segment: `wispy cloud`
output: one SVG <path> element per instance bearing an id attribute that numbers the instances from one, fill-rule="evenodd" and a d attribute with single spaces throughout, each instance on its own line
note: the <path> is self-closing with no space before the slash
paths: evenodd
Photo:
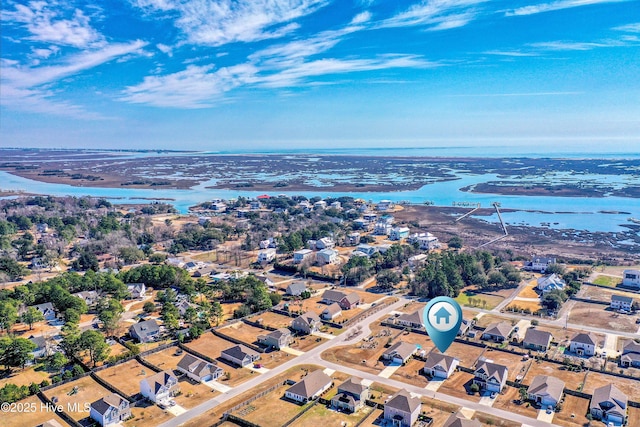
<path id="1" fill-rule="evenodd" d="M 624 2 L 629 0 L 559 0 L 553 2 L 543 3 L 532 5 L 522 7 L 505 11 L 505 16 L 521 16 L 553 11 L 589 5 L 605 3 L 611 3 Z"/>
<path id="2" fill-rule="evenodd" d="M 481 52 L 486 55 L 504 56 L 511 57 L 528 57 L 539 56 L 539 54 L 534 52 L 525 52 L 518 50 L 511 51 L 499 50 L 493 50 L 489 51 Z"/>
<path id="3" fill-rule="evenodd" d="M 626 32 L 640 33 L 640 23 L 631 23 L 633 24 L 621 25 L 623 26 L 614 27 L 614 30 Z"/>
<path id="4" fill-rule="evenodd" d="M 388 27 L 424 26 L 433 31 L 449 29 L 463 26 L 475 19 L 479 12 L 474 6 L 489 0 L 424 0 L 420 3 L 414 5 L 390 18 L 380 22 L 379 26 L 383 28 Z"/>
<path id="5" fill-rule="evenodd" d="M 567 96 L 582 95 L 584 92 L 560 91 L 554 91 L 550 92 L 533 92 L 511 93 L 490 93 L 468 94 L 464 94 L 450 95 L 450 97 L 536 97 L 559 96 Z"/>
<path id="6" fill-rule="evenodd" d="M 91 46 L 95 46 L 105 43 L 102 35 L 90 25 L 90 18 L 80 9 L 69 9 L 57 2 L 31 1 L 26 5 L 16 4 L 14 10 L 2 11 L 1 17 L 3 21 L 18 25 L 24 26 L 30 34 L 28 39 L 40 42 L 84 48 Z"/>
<path id="7" fill-rule="evenodd" d="M 604 40 L 596 42 L 582 42 L 560 41 L 556 41 L 533 43 L 527 45 L 535 49 L 546 51 L 585 51 L 600 48 L 611 47 L 624 46 L 626 42 L 610 39 L 612 40 Z"/>
<path id="8" fill-rule="evenodd" d="M 144 10 L 177 14 L 175 24 L 186 36 L 189 43 L 216 46 L 234 42 L 249 42 L 277 38 L 291 33 L 299 28 L 299 24 L 292 21 L 298 18 L 311 14 L 329 3 L 330 0 L 178 0 L 134 0 L 133 3 Z"/>

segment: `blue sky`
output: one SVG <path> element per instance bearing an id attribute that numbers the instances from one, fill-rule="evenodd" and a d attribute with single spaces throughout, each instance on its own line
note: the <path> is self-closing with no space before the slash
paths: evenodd
<path id="1" fill-rule="evenodd" d="M 508 144 L 517 145 L 541 144 L 550 148 L 568 144 L 640 151 L 640 1 L 588 0 L 505 1 L 471 0 L 384 1 L 368 0 L 194 0 L 2 1 L 0 117 L 1 146 L 223 150 L 265 148 L 403 146 Z"/>

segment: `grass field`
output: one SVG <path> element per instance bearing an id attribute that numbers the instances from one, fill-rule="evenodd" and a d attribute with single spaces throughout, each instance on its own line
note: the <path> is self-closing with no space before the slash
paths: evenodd
<path id="1" fill-rule="evenodd" d="M 130 396 L 137 394 L 140 390 L 140 381 L 155 374 L 156 372 L 141 364 L 137 360 L 133 359 L 126 362 L 103 370 L 98 372 L 97 375 L 102 379 Z"/>
<path id="2" fill-rule="evenodd" d="M 124 422 L 124 427 L 155 427 L 162 423 L 174 417 L 171 414 L 148 402 L 141 406 L 131 407 L 131 411 L 133 418 Z"/>
<path id="3" fill-rule="evenodd" d="M 11 374 L 0 379 L 0 387 L 2 387 L 6 384 L 14 384 L 18 386 L 27 385 L 31 384 L 33 382 L 37 384 L 41 383 L 44 379 L 49 380 L 50 374 L 43 369 L 41 365 L 34 365 L 36 366 L 29 367 L 23 370 L 15 369 L 10 370 Z"/>
<path id="4" fill-rule="evenodd" d="M 104 388 L 89 376 L 85 377 L 48 390 L 44 393 L 50 399 L 55 396 L 58 400 L 58 404 L 63 406 L 68 414 L 77 421 L 85 418 L 89 416 L 89 412 L 85 410 L 84 405 L 89 404 L 111 393 L 108 389 Z M 70 408 L 76 407 L 77 411 L 71 411 Z M 73 393 L 73 389 L 77 387 L 77 392 Z"/>
<path id="5" fill-rule="evenodd" d="M 495 308 L 498 304 L 504 300 L 504 297 L 496 295 L 492 295 L 481 293 L 472 290 L 468 290 L 460 293 L 455 299 L 460 305 L 472 307 L 476 307 L 485 309 L 489 310 Z"/>
<path id="6" fill-rule="evenodd" d="M 2 418 L 2 427 L 31 427 L 39 425 L 49 420 L 55 420 L 64 426 L 68 425 L 52 411 L 42 410 L 42 401 L 36 396 L 31 396 L 17 402 L 16 409 L 22 409 L 19 415 L 3 414 Z"/>
<path id="7" fill-rule="evenodd" d="M 604 275 L 598 275 L 593 281 L 594 284 L 611 287 L 615 287 L 622 283 L 622 279 L 620 277 L 616 277 Z"/>
<path id="8" fill-rule="evenodd" d="M 349 414 L 330 409 L 325 405 L 317 404 L 291 425 L 293 427 L 315 427 L 319 425 L 330 426 L 341 426 L 343 425 L 352 426 L 367 416 L 367 415 L 373 411 L 371 407 L 366 406 L 359 411 L 353 414 Z"/>

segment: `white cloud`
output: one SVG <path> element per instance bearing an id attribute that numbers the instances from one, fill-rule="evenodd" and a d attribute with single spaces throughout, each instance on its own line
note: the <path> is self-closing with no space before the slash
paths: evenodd
<path id="1" fill-rule="evenodd" d="M 104 43 L 103 36 L 90 25 L 90 20 L 81 9 L 66 10 L 55 2 L 47 3 L 40 1 L 31 1 L 28 5 L 16 4 L 14 11 L 2 11 L 2 20 L 24 26 L 31 34 L 28 39 L 40 42 L 84 48 Z M 62 14 L 70 14 L 70 17 L 63 17 Z"/>
<path id="2" fill-rule="evenodd" d="M 608 47 L 623 46 L 624 42 L 617 40 L 604 40 L 606 41 L 592 42 L 577 42 L 557 41 L 534 43 L 528 44 L 533 48 L 541 50 L 554 51 L 585 51 L 597 48 Z"/>
<path id="3" fill-rule="evenodd" d="M 640 33 L 640 23 L 631 23 L 633 24 L 621 25 L 623 26 L 614 27 L 614 31 L 615 30 L 626 32 L 629 32 Z"/>
<path id="4" fill-rule="evenodd" d="M 159 43 L 156 45 L 157 49 L 171 57 L 173 56 L 173 48 L 170 46 L 160 43 Z"/>
<path id="5" fill-rule="evenodd" d="M 176 27 L 183 31 L 190 43 L 205 45 L 217 46 L 233 42 L 248 42 L 276 38 L 289 34 L 299 28 L 298 24 L 291 21 L 314 12 L 327 4 L 329 0 L 172 0 L 135 0 L 134 4 L 145 10 L 168 12 L 178 14 L 175 23 Z"/>
<path id="6" fill-rule="evenodd" d="M 530 5 L 506 11 L 504 16 L 518 16 L 529 15 L 546 12 L 560 10 L 570 8 L 590 5 L 604 3 L 610 3 L 623 2 L 628 0 L 560 0 L 547 3 L 542 3 L 535 5 Z"/>
<path id="7" fill-rule="evenodd" d="M 351 24 L 361 24 L 370 21 L 372 16 L 370 12 L 369 11 L 366 11 L 362 12 L 357 15 L 352 19 Z"/>
<path id="8" fill-rule="evenodd" d="M 406 10 L 392 17 L 381 22 L 379 27 L 397 27 L 420 26 L 429 26 L 429 29 L 436 31 L 459 27 L 465 25 L 476 17 L 479 12 L 473 7 L 489 0 L 423 0 L 421 3 L 413 5 Z"/>
<path id="9" fill-rule="evenodd" d="M 527 57 L 538 56 L 538 54 L 531 52 L 523 52 L 518 50 L 514 51 L 510 51 L 492 50 L 493 51 L 488 51 L 482 52 L 483 54 L 490 55 L 500 56 L 517 57 Z"/>

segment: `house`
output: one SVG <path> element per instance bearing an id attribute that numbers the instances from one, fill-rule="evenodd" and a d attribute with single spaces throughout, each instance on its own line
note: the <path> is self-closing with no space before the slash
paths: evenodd
<path id="1" fill-rule="evenodd" d="M 474 372 L 474 376 L 473 383 L 478 385 L 482 389 L 491 392 L 500 392 L 506 384 L 508 373 L 508 368 L 502 365 L 486 361 L 482 361 L 477 366 Z"/>
<path id="2" fill-rule="evenodd" d="M 466 418 L 462 412 L 458 412 L 452 414 L 445 422 L 442 427 L 482 427 L 482 423 L 479 421 Z"/>
<path id="3" fill-rule="evenodd" d="M 564 391 L 565 382 L 555 377 L 543 375 L 536 375 L 531 384 L 527 390 L 527 398 L 539 404 L 542 408 L 546 408 L 550 407 L 555 408 L 557 404 L 561 401 Z"/>
<path id="4" fill-rule="evenodd" d="M 376 208 L 379 211 L 384 211 L 393 210 L 394 206 L 393 202 L 389 200 L 381 200 L 381 201 L 377 203 Z"/>
<path id="5" fill-rule="evenodd" d="M 94 305 L 98 302 L 99 296 L 99 294 L 95 291 L 83 291 L 72 294 L 72 296 L 82 299 L 89 307 L 90 307 Z"/>
<path id="6" fill-rule="evenodd" d="M 360 243 L 361 235 L 359 232 L 352 232 L 347 235 L 345 243 L 348 246 L 356 246 Z"/>
<path id="7" fill-rule="evenodd" d="M 620 363 L 622 367 L 633 367 L 640 368 L 640 344 L 632 340 L 625 343 L 622 349 Z"/>
<path id="8" fill-rule="evenodd" d="M 252 211 L 254 211 L 262 209 L 262 203 L 258 200 L 253 200 L 249 202 L 249 209 Z"/>
<path id="9" fill-rule="evenodd" d="M 397 241 L 408 237 L 410 231 L 408 227 L 396 227 L 391 229 L 389 236 L 390 240 L 392 240 Z"/>
<path id="10" fill-rule="evenodd" d="M 295 251 L 293 254 L 293 260 L 295 264 L 299 264 L 313 257 L 313 251 L 309 249 L 300 249 L 302 250 Z"/>
<path id="11" fill-rule="evenodd" d="M 587 333 L 578 333 L 570 340 L 570 344 L 569 351 L 575 353 L 580 356 L 593 356 L 595 355 L 598 342 L 598 338 L 592 333 L 591 332 Z"/>
<path id="12" fill-rule="evenodd" d="M 410 427 L 416 422 L 421 410 L 421 406 L 422 404 L 420 398 L 412 397 L 408 391 L 404 390 L 399 390 L 391 399 L 384 404 L 384 419 L 391 423 L 392 427 Z"/>
<path id="13" fill-rule="evenodd" d="M 292 338 L 291 331 L 287 328 L 279 328 L 267 334 L 258 336 L 257 341 L 264 346 L 274 348 L 279 350 L 284 347 L 288 347 L 290 343 Z"/>
<path id="14" fill-rule="evenodd" d="M 455 371 L 460 362 L 459 360 L 453 357 L 432 351 L 428 356 L 422 369 L 425 374 L 433 378 L 446 379 Z"/>
<path id="15" fill-rule="evenodd" d="M 326 201 L 322 200 L 319 200 L 321 201 L 318 201 L 313 204 L 314 209 L 317 210 L 326 209 L 327 205 Z"/>
<path id="16" fill-rule="evenodd" d="M 361 302 L 359 294 L 355 292 L 353 292 L 346 294 L 340 291 L 334 290 L 328 290 L 323 293 L 321 302 L 327 304 L 338 303 L 343 310 L 348 310 L 357 307 Z"/>
<path id="17" fill-rule="evenodd" d="M 371 211 L 365 210 L 363 213 L 363 219 L 369 222 L 376 222 L 378 218 L 378 215 L 375 213 Z"/>
<path id="18" fill-rule="evenodd" d="M 52 321 L 56 320 L 56 313 L 53 304 L 50 302 L 46 302 L 48 303 L 44 303 L 33 306 L 35 308 L 44 316 L 45 321 Z"/>
<path id="19" fill-rule="evenodd" d="M 419 309 L 411 313 L 404 313 L 397 317 L 395 322 L 399 325 L 415 329 L 424 329 L 423 317 L 424 311 L 423 309 Z"/>
<path id="20" fill-rule="evenodd" d="M 374 227 L 373 233 L 376 235 L 388 235 L 391 233 L 392 227 L 393 229 L 392 224 L 389 223 L 385 221 L 377 221 Z"/>
<path id="21" fill-rule="evenodd" d="M 143 298 L 145 297 L 146 293 L 146 285 L 143 283 L 129 283 L 126 285 L 129 293 L 132 299 Z"/>
<path id="22" fill-rule="evenodd" d="M 610 306 L 613 310 L 631 312 L 632 307 L 633 303 L 633 298 L 625 296 L 613 294 L 611 298 L 611 302 Z"/>
<path id="23" fill-rule="evenodd" d="M 421 250 L 431 250 L 441 247 L 437 237 L 432 234 L 428 232 L 426 233 L 415 233 L 410 235 L 407 240 L 409 244 L 417 244 Z"/>
<path id="24" fill-rule="evenodd" d="M 224 203 L 220 202 L 214 202 L 216 203 L 211 203 L 210 208 L 209 206 L 210 210 L 211 210 L 218 213 L 223 213 L 226 211 L 227 207 L 228 206 Z"/>
<path id="25" fill-rule="evenodd" d="M 625 286 L 635 288 L 640 288 L 640 270 L 631 269 L 623 270 L 623 278 L 622 285 Z"/>
<path id="26" fill-rule="evenodd" d="M 274 260 L 276 256 L 276 249 L 272 248 L 270 248 L 263 250 L 259 251 L 257 259 L 258 264 L 259 263 L 266 263 L 270 262 Z"/>
<path id="27" fill-rule="evenodd" d="M 198 307 L 197 305 L 190 302 L 186 299 L 182 299 L 178 301 L 175 304 L 181 317 L 184 317 L 186 314 L 188 309 L 191 308 L 197 309 Z"/>
<path id="28" fill-rule="evenodd" d="M 628 397 L 613 384 L 609 384 L 598 388 L 593 391 L 592 398 L 590 403 L 589 412 L 594 418 L 616 425 L 622 425 L 626 418 L 628 402 Z"/>
<path id="29" fill-rule="evenodd" d="M 296 331 L 306 334 L 310 334 L 314 332 L 318 331 L 321 324 L 321 320 L 315 312 L 310 311 L 299 316 L 293 320 L 291 324 L 291 328 Z"/>
<path id="30" fill-rule="evenodd" d="M 224 370 L 215 363 L 211 363 L 193 355 L 186 353 L 177 365 L 177 370 L 187 375 L 187 377 L 195 381 L 200 382 L 215 380 L 224 374 Z"/>
<path id="31" fill-rule="evenodd" d="M 322 296 L 321 303 L 327 304 L 329 305 L 335 303 L 339 303 L 342 299 L 346 297 L 346 293 L 336 290 L 329 289 L 331 290 L 325 290 Z"/>
<path id="32" fill-rule="evenodd" d="M 542 277 L 537 279 L 537 283 L 536 288 L 544 294 L 545 294 L 554 290 L 562 290 L 566 287 L 566 283 L 558 276 L 555 273 L 548 276 Z"/>
<path id="33" fill-rule="evenodd" d="M 550 257 L 533 257 L 530 262 L 525 265 L 525 270 L 533 271 L 537 272 L 544 273 L 549 266 L 556 263 L 556 258 Z"/>
<path id="34" fill-rule="evenodd" d="M 307 286 L 305 282 L 297 281 L 298 282 L 293 282 L 288 285 L 285 292 L 286 295 L 295 296 L 299 296 L 304 292 L 307 290 Z"/>
<path id="35" fill-rule="evenodd" d="M 368 386 L 363 384 L 363 380 L 355 377 L 350 377 L 350 378 L 338 386 L 337 393 L 331 400 L 331 407 L 354 413 L 361 408 L 369 397 L 370 391 Z"/>
<path id="36" fill-rule="evenodd" d="M 331 377 L 326 374 L 321 370 L 317 370 L 308 374 L 301 380 L 289 388 L 285 392 L 285 397 L 299 403 L 303 404 L 318 397 L 333 385 L 333 381 Z"/>
<path id="37" fill-rule="evenodd" d="M 324 320 L 330 321 L 341 315 L 342 311 L 342 309 L 338 303 L 333 303 L 323 310 L 320 317 Z"/>
<path id="38" fill-rule="evenodd" d="M 132 416 L 129 401 L 122 397 L 116 393 L 111 393 L 91 403 L 90 408 L 90 417 L 104 427 L 116 425 Z"/>
<path id="39" fill-rule="evenodd" d="M 388 360 L 394 363 L 403 364 L 407 362 L 417 351 L 417 347 L 415 344 L 401 341 L 398 341 L 382 353 L 381 358 L 385 360 Z"/>
<path id="40" fill-rule="evenodd" d="M 356 247 L 356 251 L 361 252 L 367 256 L 368 257 L 369 257 L 379 251 L 376 247 L 366 244 L 361 244 Z"/>
<path id="41" fill-rule="evenodd" d="M 533 328 L 529 328 L 526 332 L 523 342 L 523 348 L 531 350 L 545 352 L 548 350 L 553 337 L 551 333 Z"/>
<path id="42" fill-rule="evenodd" d="M 335 209 L 340 210 L 342 209 L 341 202 L 337 201 L 335 201 L 330 204 L 331 209 L 332 208 Z"/>
<path id="43" fill-rule="evenodd" d="M 29 339 L 32 343 L 36 345 L 36 347 L 31 353 L 34 359 L 41 358 L 49 355 L 49 346 L 45 337 L 41 336 L 31 336 Z"/>
<path id="44" fill-rule="evenodd" d="M 457 336 L 462 336 L 462 337 L 466 336 L 469 331 L 471 327 L 471 322 L 465 319 L 462 319 L 460 327 L 457 333 Z"/>
<path id="45" fill-rule="evenodd" d="M 136 339 L 141 343 L 151 342 L 156 340 L 159 336 L 160 332 L 159 327 L 155 319 L 151 319 L 134 324 L 129 328 L 129 332 L 132 338 Z"/>
<path id="46" fill-rule="evenodd" d="M 195 271 L 198 267 L 198 265 L 196 262 L 190 261 L 186 263 L 185 263 L 183 267 L 185 269 L 190 272 L 191 272 Z"/>
<path id="47" fill-rule="evenodd" d="M 372 222 L 362 218 L 358 218 L 353 221 L 353 228 L 362 230 L 369 231 L 373 228 L 373 224 Z"/>
<path id="48" fill-rule="evenodd" d="M 227 361 L 237 365 L 243 367 L 247 366 L 253 363 L 261 357 L 260 353 L 241 344 L 226 349 L 221 352 L 221 358 Z"/>
<path id="49" fill-rule="evenodd" d="M 333 249 L 324 249 L 317 252 L 316 256 L 316 260 L 317 264 L 322 265 L 333 264 L 338 261 L 338 252 Z"/>
<path id="50" fill-rule="evenodd" d="M 513 328 L 512 324 L 504 321 L 502 322 L 496 322 L 489 325 L 487 327 L 483 333 L 481 338 L 484 340 L 492 340 L 496 342 L 502 342 L 508 340 L 510 334 Z"/>
<path id="51" fill-rule="evenodd" d="M 37 225 L 36 223 L 36 228 L 39 233 L 47 233 L 49 228 L 48 224 L 44 223 L 38 223 Z"/>
<path id="52" fill-rule="evenodd" d="M 277 290 L 273 281 L 265 275 L 256 275 L 258 276 L 254 276 L 263 283 L 269 290 L 270 291 L 274 292 Z"/>
<path id="53" fill-rule="evenodd" d="M 327 249 L 331 249 L 335 247 L 335 243 L 332 238 L 328 237 L 324 237 L 319 239 L 318 239 L 315 244 L 315 248 L 318 250 Z"/>
<path id="54" fill-rule="evenodd" d="M 162 371 L 140 381 L 140 394 L 155 403 L 159 403 L 164 404 L 179 392 L 178 379 L 173 375 L 172 371 L 168 370 L 166 371 Z"/>
<path id="55" fill-rule="evenodd" d="M 408 258 L 409 268 L 414 269 L 425 263 L 429 257 L 425 254 L 417 254 L 419 255 L 415 255 Z"/>

